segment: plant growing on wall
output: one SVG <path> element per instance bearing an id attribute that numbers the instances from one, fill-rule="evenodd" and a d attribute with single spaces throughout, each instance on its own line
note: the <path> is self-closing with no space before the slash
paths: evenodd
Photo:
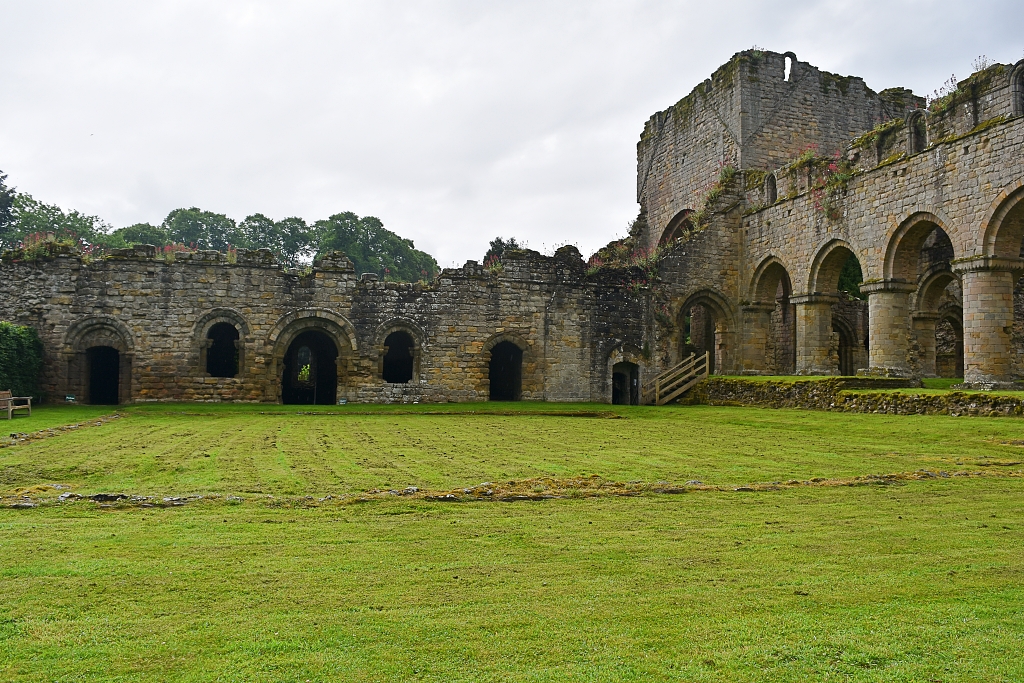
<path id="1" fill-rule="evenodd" d="M 40 399 L 39 380 L 43 364 L 43 348 L 35 329 L 27 326 L 20 326 L 7 322 L 0 322 L 0 389 L 9 390 L 16 396 L 30 396 Z"/>

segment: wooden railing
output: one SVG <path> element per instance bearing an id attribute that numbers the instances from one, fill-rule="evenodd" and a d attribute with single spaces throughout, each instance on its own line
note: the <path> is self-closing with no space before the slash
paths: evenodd
<path id="1" fill-rule="evenodd" d="M 676 366 L 660 374 L 644 386 L 641 393 L 641 403 L 647 405 L 664 405 L 677 398 L 691 388 L 699 381 L 707 377 L 709 373 L 709 351 L 700 356 L 692 355 Z"/>

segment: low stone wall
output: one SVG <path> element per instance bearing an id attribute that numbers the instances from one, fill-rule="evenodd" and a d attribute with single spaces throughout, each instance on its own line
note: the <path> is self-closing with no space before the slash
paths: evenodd
<path id="1" fill-rule="evenodd" d="M 1024 416 L 1024 398 L 999 394 L 951 392 L 940 394 L 917 394 L 871 391 L 848 391 L 854 389 L 900 388 L 899 380 L 856 378 L 836 378 L 790 382 L 770 381 L 750 381 L 712 377 L 699 383 L 682 402 L 691 404 L 753 406 L 775 408 L 799 408 L 816 410 L 903 415 L 924 414 L 938 414 L 956 416 Z"/>

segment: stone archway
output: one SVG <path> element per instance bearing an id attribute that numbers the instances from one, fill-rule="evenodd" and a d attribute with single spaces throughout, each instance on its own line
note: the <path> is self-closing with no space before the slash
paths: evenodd
<path id="1" fill-rule="evenodd" d="M 677 347 L 677 356 L 680 361 L 692 354 L 700 355 L 707 352 L 709 357 L 709 374 L 723 374 L 732 370 L 734 350 L 733 345 L 733 333 L 734 325 L 731 310 L 725 298 L 711 290 L 702 290 L 689 296 L 680 308 L 677 317 L 678 340 Z"/>
<path id="2" fill-rule="evenodd" d="M 788 270 L 779 258 L 770 256 L 763 260 L 752 278 L 750 290 L 750 303 L 743 306 L 744 326 L 742 365 L 744 372 L 787 375 L 795 372 L 796 348 L 795 310 L 790 302 L 792 286 Z"/>
<path id="3" fill-rule="evenodd" d="M 268 343 L 271 349 L 268 371 L 271 377 L 277 377 L 277 382 L 268 382 L 268 398 L 277 402 L 294 402 L 324 404 L 337 402 L 348 389 L 348 378 L 353 369 L 353 360 L 357 350 L 354 328 L 344 317 L 324 309 L 302 309 L 288 314 L 280 319 L 269 336 Z"/>
<path id="4" fill-rule="evenodd" d="M 74 397 L 75 402 L 105 405 L 127 403 L 133 401 L 132 372 L 134 349 L 131 332 L 123 322 L 111 316 L 91 316 L 75 322 L 67 331 L 62 353 L 66 375 L 64 380 L 65 394 Z"/>

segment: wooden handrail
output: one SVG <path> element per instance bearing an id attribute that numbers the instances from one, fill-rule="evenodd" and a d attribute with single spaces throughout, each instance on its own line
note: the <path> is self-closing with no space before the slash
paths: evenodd
<path id="1" fill-rule="evenodd" d="M 709 352 L 705 353 L 698 357 L 693 354 L 677 365 L 661 373 L 645 386 L 641 392 L 643 404 L 663 405 L 677 398 L 694 386 L 697 382 L 708 376 Z"/>

